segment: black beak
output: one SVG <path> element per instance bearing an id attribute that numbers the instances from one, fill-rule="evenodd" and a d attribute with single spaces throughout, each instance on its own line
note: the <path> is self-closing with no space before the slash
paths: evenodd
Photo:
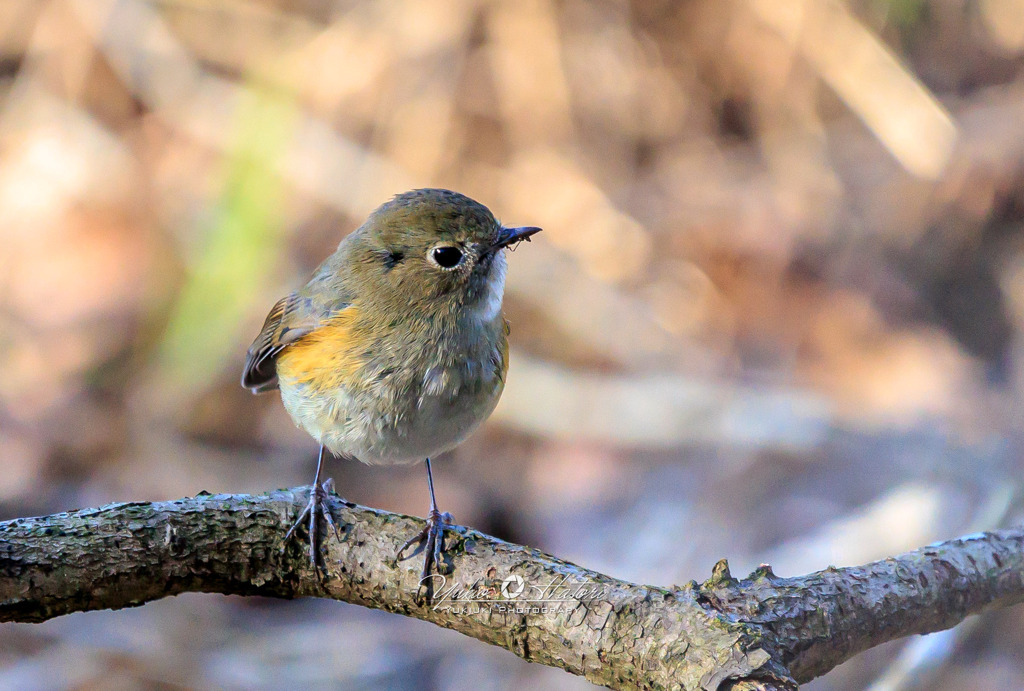
<path id="1" fill-rule="evenodd" d="M 537 233 L 541 232 L 542 229 L 537 227 L 526 227 L 506 228 L 502 227 L 499 232 L 498 238 L 491 248 L 492 250 L 509 247 L 523 240 L 529 241 L 529 238 Z"/>

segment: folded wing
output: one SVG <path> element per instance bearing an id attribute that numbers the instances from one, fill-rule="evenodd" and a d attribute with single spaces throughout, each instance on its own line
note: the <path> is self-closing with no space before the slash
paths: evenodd
<path id="1" fill-rule="evenodd" d="M 247 357 L 241 379 L 242 386 L 249 389 L 254 393 L 261 393 L 277 388 L 276 357 L 289 345 L 295 342 L 315 329 L 317 322 L 308 301 L 295 292 L 278 301 L 271 310 L 266 319 L 261 331 L 247 351 Z"/>

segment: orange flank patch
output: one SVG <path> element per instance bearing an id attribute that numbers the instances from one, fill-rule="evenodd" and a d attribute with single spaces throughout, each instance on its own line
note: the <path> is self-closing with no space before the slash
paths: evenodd
<path id="1" fill-rule="evenodd" d="M 352 327 L 359 310 L 354 306 L 349 306 L 325 323 L 283 350 L 277 359 L 277 371 L 280 379 L 301 383 L 310 384 L 317 389 L 331 391 L 358 379 L 360 370 L 364 364 L 359 355 L 362 349 L 354 342 Z"/>

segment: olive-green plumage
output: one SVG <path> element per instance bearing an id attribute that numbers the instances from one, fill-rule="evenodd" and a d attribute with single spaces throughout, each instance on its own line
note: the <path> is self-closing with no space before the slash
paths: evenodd
<path id="1" fill-rule="evenodd" d="M 358 230 L 347 236 L 302 289 L 277 302 L 249 351 L 242 384 L 256 392 L 280 387 L 283 403 L 295 422 L 335 454 L 352 456 L 370 464 L 412 462 L 448 450 L 463 440 L 491 413 L 502 391 L 507 365 L 507 326 L 501 312 L 506 265 L 503 247 L 536 233 L 537 229 L 504 229 L 486 207 L 458 193 L 432 188 L 403 193 L 377 209 Z"/>

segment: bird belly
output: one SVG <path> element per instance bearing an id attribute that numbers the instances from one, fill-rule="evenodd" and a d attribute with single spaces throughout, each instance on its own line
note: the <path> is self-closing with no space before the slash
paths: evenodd
<path id="1" fill-rule="evenodd" d="M 413 463 L 449 450 L 469 436 L 493 411 L 503 387 L 503 377 L 494 371 L 489 377 L 470 371 L 463 364 L 446 367 L 433 366 L 418 376 L 394 372 L 383 376 L 371 364 L 366 376 L 353 385 L 336 382 L 330 387 L 316 386 L 311 382 L 292 377 L 279 368 L 280 389 L 284 406 L 294 421 L 334 454 L 352 456 L 370 465 Z"/>

